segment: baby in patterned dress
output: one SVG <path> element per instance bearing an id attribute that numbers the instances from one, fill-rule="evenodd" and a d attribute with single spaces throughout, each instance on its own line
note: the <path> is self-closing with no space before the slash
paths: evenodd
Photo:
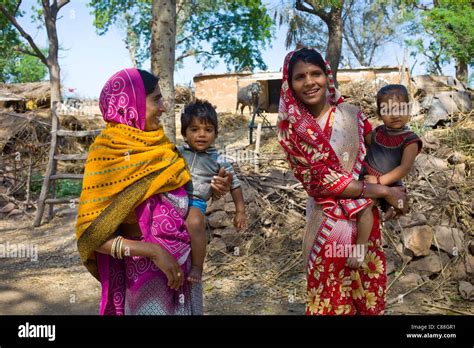
<path id="1" fill-rule="evenodd" d="M 410 112 L 408 91 L 404 85 L 391 84 L 380 89 L 377 94 L 377 112 L 383 123 L 365 137 L 365 141 L 368 149 L 360 179 L 371 184 L 380 184 L 390 186 L 403 186 L 402 180 L 410 171 L 413 166 L 416 157 L 422 150 L 422 141 L 408 126 Z M 372 214 L 361 213 L 358 218 L 365 221 L 359 221 L 355 250 L 367 250 L 367 245 L 373 222 Z M 395 212 L 394 207 L 390 207 L 385 200 L 379 200 L 380 208 L 385 212 L 384 219 L 392 218 Z M 351 255 L 347 261 L 348 267 L 358 268 L 364 258 Z M 365 211 L 370 210 L 373 206 L 369 206 Z"/>

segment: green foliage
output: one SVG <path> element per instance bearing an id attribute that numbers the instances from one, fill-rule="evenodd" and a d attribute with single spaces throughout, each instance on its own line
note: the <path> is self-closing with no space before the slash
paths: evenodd
<path id="1" fill-rule="evenodd" d="M 82 182 L 77 180 L 71 180 L 68 179 L 64 180 L 58 180 L 56 186 L 56 198 L 79 197 L 81 193 L 82 189 Z M 31 181 L 31 192 L 38 194 L 41 192 L 41 188 L 43 183 L 44 177 L 38 174 L 33 174 Z M 52 184 L 50 187 L 50 193 L 52 193 Z"/>
<path id="2" fill-rule="evenodd" d="M 7 83 L 33 82 L 43 80 L 47 73 L 47 68 L 38 58 L 18 52 L 15 48 L 20 48 L 24 50 L 30 48 L 20 38 L 18 31 L 3 14 L 0 17 L 0 33 L 2 38 L 0 41 L 0 82 Z M 14 2 L 6 0 L 0 0 L 0 1 L 10 13 L 14 13 L 18 2 Z M 17 18 L 22 17 L 24 13 L 18 9 L 14 16 Z"/>
<path id="3" fill-rule="evenodd" d="M 222 58 L 228 68 L 232 67 L 237 70 L 247 67 L 254 70 L 255 66 L 265 70 L 266 66 L 261 57 L 260 50 L 268 45 L 272 37 L 273 23 L 267 12 L 265 5 L 259 0 L 237 0 L 233 1 L 217 0 L 183 0 L 177 10 L 177 24 L 176 47 L 177 54 L 176 59 L 178 64 L 188 57 L 194 57 L 206 67 L 215 65 Z M 95 17 L 94 23 L 100 35 L 106 33 L 114 24 L 126 30 L 126 37 L 125 42 L 130 52 L 134 51 L 138 67 L 148 58 L 150 53 L 149 49 L 151 37 L 151 0 L 91 0 L 89 4 Z"/>
<path id="4" fill-rule="evenodd" d="M 411 54 L 413 56 L 420 54 L 425 57 L 425 64 L 429 73 L 442 74 L 442 67 L 450 62 L 454 58 L 467 64 L 473 66 L 474 46 L 474 10 L 469 0 L 439 0 L 437 6 L 420 9 L 420 1 L 414 1 L 410 10 L 405 11 L 405 21 L 407 24 L 407 33 L 415 37 L 405 42 L 414 49 Z"/>
<path id="5" fill-rule="evenodd" d="M 422 23 L 427 33 L 432 35 L 435 40 L 441 45 L 445 45 L 447 51 L 450 55 L 471 65 L 474 65 L 474 10 L 470 1 L 464 1 L 460 0 L 455 2 L 451 1 L 440 1 L 440 7 L 436 7 L 423 13 Z"/>
<path id="6" fill-rule="evenodd" d="M 2 70 L 0 73 L 0 80 L 5 83 L 21 83 L 43 81 L 48 72 L 47 67 L 36 57 L 24 54 L 13 52 L 0 66 L 3 66 Z M 2 62 L 4 58 L 0 56 L 0 62 Z"/>

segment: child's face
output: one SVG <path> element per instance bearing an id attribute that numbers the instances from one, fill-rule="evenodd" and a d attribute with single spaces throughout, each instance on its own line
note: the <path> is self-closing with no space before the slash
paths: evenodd
<path id="1" fill-rule="evenodd" d="M 410 117 L 410 111 L 408 102 L 404 96 L 400 95 L 392 94 L 394 95 L 387 95 L 382 97 L 380 102 L 379 115 L 382 119 L 384 125 L 390 128 L 397 129 L 403 128 L 408 122 Z"/>
<path id="2" fill-rule="evenodd" d="M 190 124 L 186 129 L 185 134 L 185 139 L 189 146 L 198 152 L 202 152 L 206 150 L 213 144 L 216 137 L 215 131 L 215 127 L 210 123 L 206 122 L 198 117 L 193 117 Z"/>

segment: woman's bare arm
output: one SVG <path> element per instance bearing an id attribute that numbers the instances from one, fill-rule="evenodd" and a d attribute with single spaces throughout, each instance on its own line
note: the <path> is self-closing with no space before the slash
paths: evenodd
<path id="1" fill-rule="evenodd" d="M 184 275 L 179 265 L 176 260 L 157 244 L 140 241 L 130 240 L 124 238 L 123 243 L 124 256 L 136 256 L 147 257 L 151 259 L 159 269 L 163 271 L 167 277 L 169 287 L 176 290 L 184 283 Z M 104 254 L 111 255 L 111 249 L 113 241 L 113 238 L 107 241 L 95 251 Z"/>
<path id="2" fill-rule="evenodd" d="M 377 198 L 382 198 L 386 200 L 389 204 L 401 212 L 405 214 L 408 208 L 406 198 L 406 194 L 403 187 L 388 187 L 384 185 L 376 184 L 366 184 L 366 186 L 363 197 L 372 199 Z M 363 182 L 361 181 L 353 180 L 344 190 L 338 197 L 343 198 L 359 198 L 362 192 L 363 188 Z"/>

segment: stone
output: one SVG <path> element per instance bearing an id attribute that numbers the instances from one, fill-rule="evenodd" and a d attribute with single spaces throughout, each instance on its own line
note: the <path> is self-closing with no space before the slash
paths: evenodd
<path id="1" fill-rule="evenodd" d="M 416 158 L 414 167 L 418 169 L 423 171 L 427 175 L 428 175 L 434 172 L 448 170 L 448 162 L 440 158 L 422 153 L 420 153 Z"/>
<path id="2" fill-rule="evenodd" d="M 8 203 L 0 209 L 0 213 L 7 214 L 14 210 L 16 206 L 15 205 L 14 203 L 10 202 Z"/>
<path id="3" fill-rule="evenodd" d="M 225 194 L 224 199 L 226 203 L 231 202 L 233 202 L 233 199 L 231 193 L 230 195 L 230 191 L 229 193 Z"/>
<path id="4" fill-rule="evenodd" d="M 426 104 L 430 104 L 429 108 L 425 116 L 425 126 L 430 127 L 434 127 L 440 122 L 449 121 L 449 115 L 459 111 L 464 112 L 468 112 L 471 110 L 472 106 L 471 98 L 469 93 L 465 91 L 458 91 L 454 90 L 444 91 L 439 90 L 433 95 L 428 95 L 424 98 L 422 103 L 426 106 Z"/>
<path id="5" fill-rule="evenodd" d="M 451 276 L 450 274 L 451 279 L 456 280 L 461 280 L 466 279 L 467 275 L 466 270 L 466 266 L 464 262 L 462 261 L 460 262 L 455 263 L 451 269 Z"/>
<path id="6" fill-rule="evenodd" d="M 242 188 L 242 191 L 244 199 L 245 202 L 248 203 L 255 201 L 256 196 L 257 194 L 255 190 L 251 187 L 248 187 L 248 185 L 246 189 Z"/>
<path id="7" fill-rule="evenodd" d="M 445 253 L 441 252 L 439 256 L 437 252 L 431 251 L 429 256 L 424 257 L 417 260 L 412 261 L 409 267 L 412 270 L 418 271 L 421 275 L 430 275 L 441 272 L 443 268 L 449 261 L 449 257 Z"/>
<path id="8" fill-rule="evenodd" d="M 398 243 L 400 244 L 397 244 L 396 249 L 402 256 L 402 261 L 406 263 L 410 262 L 413 259 L 414 255 L 412 251 L 408 249 L 405 248 L 402 243 Z"/>
<path id="9" fill-rule="evenodd" d="M 406 228 L 423 225 L 426 225 L 428 222 L 425 216 L 421 213 L 414 213 L 410 216 L 406 215 L 400 217 L 399 220 L 400 224 L 402 228 Z"/>
<path id="10" fill-rule="evenodd" d="M 466 300 L 473 300 L 474 298 L 474 287 L 471 283 L 464 281 L 460 281 L 459 284 L 458 288 L 462 298 Z"/>
<path id="11" fill-rule="evenodd" d="M 466 258 L 465 263 L 466 273 L 470 276 L 474 276 L 474 256 L 469 254 L 470 253 L 466 253 Z"/>
<path id="12" fill-rule="evenodd" d="M 239 246 L 242 242 L 242 236 L 243 235 L 238 232 L 237 232 L 236 228 L 232 226 L 233 227 L 228 227 L 221 231 L 221 239 L 225 244 L 228 247 L 232 247 Z"/>
<path id="13" fill-rule="evenodd" d="M 395 263 L 392 261 L 387 261 L 386 266 L 386 271 L 387 275 L 388 275 L 392 274 L 395 270 Z"/>
<path id="14" fill-rule="evenodd" d="M 225 251 L 226 249 L 226 244 L 220 239 L 222 238 L 213 238 L 209 244 L 209 249 L 208 247 L 209 253 L 210 257 L 211 256 L 215 255 L 218 251 Z"/>
<path id="15" fill-rule="evenodd" d="M 225 202 L 224 198 L 222 198 L 216 201 L 211 201 L 210 205 L 209 202 L 206 211 L 206 215 L 208 215 L 216 211 L 220 211 L 224 209 L 225 203 Z"/>
<path id="16" fill-rule="evenodd" d="M 212 235 L 217 237 L 221 237 L 223 232 L 226 229 L 213 229 L 212 231 Z"/>
<path id="17" fill-rule="evenodd" d="M 229 203 L 225 203 L 224 207 L 224 211 L 226 212 L 235 213 L 236 211 L 235 203 L 233 202 Z"/>
<path id="18" fill-rule="evenodd" d="M 422 282 L 422 278 L 419 274 L 413 273 L 409 273 L 409 274 L 402 276 L 398 279 L 398 282 L 405 287 L 410 288 L 415 287 L 421 283 Z"/>
<path id="19" fill-rule="evenodd" d="M 423 142 L 423 147 L 424 149 L 428 149 L 437 150 L 440 146 L 440 142 L 439 138 L 435 135 L 433 131 L 428 131 L 421 136 L 421 138 Z"/>
<path id="20" fill-rule="evenodd" d="M 434 235 L 435 237 L 433 241 L 433 246 L 439 246 L 439 248 L 447 253 L 452 256 L 458 256 L 463 247 L 464 243 L 464 238 L 463 233 L 459 229 L 453 228 L 446 226 L 435 226 L 434 229 Z"/>
<path id="21" fill-rule="evenodd" d="M 213 213 L 208 217 L 209 225 L 213 228 L 219 228 L 226 227 L 232 224 L 226 212 L 222 211 L 217 211 Z"/>
<path id="22" fill-rule="evenodd" d="M 433 239 L 433 229 L 427 225 L 417 226 L 406 229 L 403 230 L 403 242 L 405 247 L 413 252 L 415 256 L 425 256 L 429 255 L 430 251 L 431 244 Z"/>
<path id="23" fill-rule="evenodd" d="M 7 216 L 9 217 L 14 215 L 18 215 L 23 213 L 23 211 L 19 209 L 13 209 L 13 210 L 9 212 Z"/>
<path id="24" fill-rule="evenodd" d="M 457 184 L 461 184 L 465 182 L 466 180 L 465 175 L 466 165 L 465 163 L 461 163 L 454 166 L 454 173 L 452 177 L 452 179 L 453 183 Z"/>
<path id="25" fill-rule="evenodd" d="M 468 245 L 468 250 L 471 255 L 474 255 L 474 242 L 472 241 L 470 241 Z"/>

